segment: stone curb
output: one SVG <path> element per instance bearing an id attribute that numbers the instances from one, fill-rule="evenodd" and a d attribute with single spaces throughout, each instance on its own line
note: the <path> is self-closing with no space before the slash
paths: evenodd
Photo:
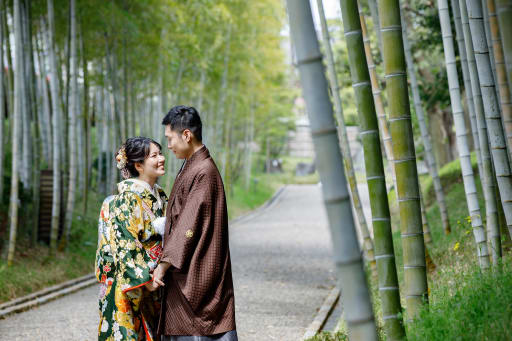
<path id="1" fill-rule="evenodd" d="M 9 315 L 27 310 L 40 305 L 56 299 L 60 297 L 82 289 L 97 283 L 97 281 L 94 274 L 89 274 L 42 290 L 29 295 L 18 298 L 0 305 L 0 319 L 2 319 Z"/>
<path id="2" fill-rule="evenodd" d="M 306 340 L 315 336 L 322 328 L 326 322 L 328 318 L 332 312 L 338 301 L 340 296 L 340 292 L 338 288 L 334 287 L 324 301 L 313 321 L 307 329 L 303 336 L 302 340 Z"/>

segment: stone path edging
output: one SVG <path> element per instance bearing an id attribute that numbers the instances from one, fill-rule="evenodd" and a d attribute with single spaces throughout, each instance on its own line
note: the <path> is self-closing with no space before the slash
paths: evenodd
<path id="1" fill-rule="evenodd" d="M 315 336 L 321 330 L 337 303 L 340 297 L 340 292 L 338 288 L 334 287 L 326 298 L 324 302 L 318 311 L 313 321 L 307 329 L 303 336 L 302 340 L 306 340 Z"/>
<path id="2" fill-rule="evenodd" d="M 9 315 L 21 312 L 51 301 L 63 296 L 69 294 L 97 283 L 94 273 L 93 273 L 47 288 L 29 295 L 18 298 L 0 305 L 0 319 L 2 319 Z"/>

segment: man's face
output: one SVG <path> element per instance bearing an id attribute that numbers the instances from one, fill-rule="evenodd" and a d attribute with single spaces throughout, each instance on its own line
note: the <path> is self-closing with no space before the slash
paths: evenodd
<path id="1" fill-rule="evenodd" d="M 185 159 L 189 157 L 193 152 L 193 148 L 190 142 L 191 136 L 190 131 L 186 129 L 181 133 L 172 130 L 170 125 L 165 125 L 165 135 L 167 139 L 168 143 L 168 147 L 175 155 L 179 159 Z"/>

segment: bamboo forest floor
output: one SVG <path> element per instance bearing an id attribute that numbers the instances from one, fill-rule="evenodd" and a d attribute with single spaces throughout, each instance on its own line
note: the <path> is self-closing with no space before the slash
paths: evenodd
<path id="1" fill-rule="evenodd" d="M 424 309 L 417 320 L 407 326 L 407 340 L 489 340 L 496 341 L 512 339 L 512 332 L 510 328 L 512 324 L 512 253 L 509 249 L 503 252 L 503 265 L 482 273 L 479 269 L 476 259 L 476 251 L 470 221 L 468 216 L 463 185 L 460 175 L 460 164 L 457 160 L 444 166 L 440 171 L 443 186 L 445 190 L 452 231 L 448 236 L 444 234 L 434 193 L 431 178 L 425 175 L 420 178 L 427 208 L 427 218 L 431 231 L 433 243 L 427 247 L 437 268 L 429 273 L 429 306 Z M 398 230 L 398 214 L 394 190 L 389 195 L 394 231 L 393 235 L 400 286 L 403 289 L 403 267 L 400 234 Z M 318 335 L 309 341 L 329 341 L 348 340 L 343 328 L 338 334 L 324 333 Z M 377 316 L 381 315 L 377 288 L 374 280 L 371 287 Z M 480 179 L 477 175 L 476 180 L 482 217 L 485 219 L 485 207 L 482 195 Z M 473 169 L 477 171 L 476 159 L 472 157 Z M 383 322 L 377 317 L 379 329 Z M 385 336 L 380 332 L 380 338 L 385 341 Z"/>

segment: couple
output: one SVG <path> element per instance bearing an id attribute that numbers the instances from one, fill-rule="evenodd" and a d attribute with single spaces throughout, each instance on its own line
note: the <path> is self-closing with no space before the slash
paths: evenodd
<path id="1" fill-rule="evenodd" d="M 236 341 L 234 294 L 232 279 L 228 237 L 228 219 L 224 188 L 220 174 L 206 147 L 202 143 L 202 122 L 194 107 L 176 106 L 162 119 L 169 147 L 178 158 L 185 160 L 176 178 L 168 201 L 163 189 L 156 184 L 158 178 L 165 174 L 165 159 L 158 143 L 146 137 L 129 138 L 116 155 L 117 165 L 125 179 L 118 184 L 119 194 L 106 198 L 102 205 L 99 221 L 99 239 L 96 257 L 96 276 L 101 285 L 99 298 L 100 318 L 98 340 L 148 340 L 182 341 L 203 340 Z"/>

